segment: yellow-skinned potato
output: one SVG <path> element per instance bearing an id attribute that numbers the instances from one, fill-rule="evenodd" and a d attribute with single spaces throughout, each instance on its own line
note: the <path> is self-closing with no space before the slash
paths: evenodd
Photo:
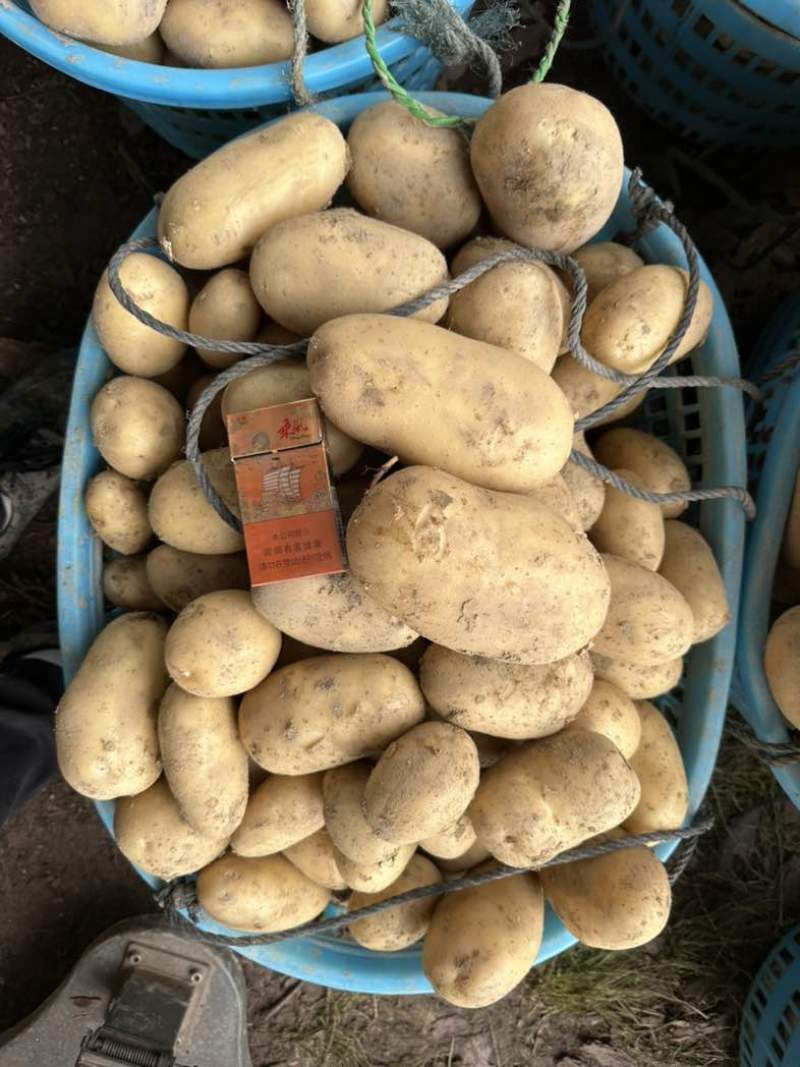
<path id="1" fill-rule="evenodd" d="M 649 665 L 635 664 L 617 660 L 592 652 L 591 657 L 596 678 L 608 681 L 634 700 L 648 699 L 666 693 L 677 685 L 683 673 L 683 657 L 678 657 L 660 664 Z"/>
<path id="2" fill-rule="evenodd" d="M 398 846 L 388 843 L 377 835 L 365 818 L 363 810 L 364 792 L 372 767 L 362 760 L 326 771 L 323 780 L 323 802 L 325 825 L 336 849 L 354 863 L 360 865 L 373 865 L 386 860 L 397 852 Z"/>
<path id="3" fill-rule="evenodd" d="M 168 0 L 61 0 L 32 0 L 31 8 L 39 19 L 54 30 L 80 40 L 115 45 L 132 44 L 150 35 L 158 28 Z"/>
<path id="4" fill-rule="evenodd" d="M 561 477 L 574 500 L 581 528 L 585 531 L 590 529 L 601 513 L 605 499 L 605 485 L 598 477 L 585 470 L 572 460 L 569 460 L 561 472 Z M 593 458 L 593 453 L 587 444 L 583 433 L 579 432 L 573 436 L 573 449 Z"/>
<path id="5" fill-rule="evenodd" d="M 225 555 L 241 551 L 244 547 L 243 537 L 218 516 L 200 488 L 191 465 L 186 460 L 176 463 L 158 479 L 149 497 L 149 519 L 154 532 L 165 543 L 178 550 L 205 555 Z M 202 458 L 212 484 L 232 511 L 238 514 L 238 498 L 233 467 L 228 449 L 223 448 L 202 453 Z"/>
<path id="6" fill-rule="evenodd" d="M 282 851 L 322 829 L 324 825 L 322 779 L 321 773 L 295 776 L 270 775 L 251 793 L 243 819 L 231 840 L 231 848 L 238 854 L 246 857 L 270 855 Z"/>
<path id="7" fill-rule="evenodd" d="M 495 737 L 513 739 L 527 739 L 549 735 L 558 731 L 577 714 L 588 698 L 592 688 L 592 671 L 588 653 L 582 651 L 550 664 L 535 666 L 505 663 L 492 659 L 464 655 L 432 643 L 421 659 L 420 683 L 428 703 L 447 721 L 468 730 L 476 730 Z"/>
<path id="8" fill-rule="evenodd" d="M 670 520 L 665 523 L 665 552 L 658 572 L 682 594 L 690 606 L 694 620 L 693 643 L 706 641 L 721 631 L 728 623 L 731 617 L 723 580 L 711 548 L 700 533 L 692 527 L 680 521 Z"/>
<path id="9" fill-rule="evenodd" d="M 205 555 L 181 551 L 163 543 L 148 554 L 146 566 L 149 583 L 160 599 L 174 612 L 180 612 L 192 601 L 208 593 L 220 590 L 249 588 L 249 574 L 244 553 L 236 553 L 225 555 Z"/>
<path id="10" fill-rule="evenodd" d="M 148 36 L 131 44 L 119 45 L 99 44 L 95 42 L 87 42 L 103 51 L 136 61 L 158 65 L 162 64 L 165 50 L 163 40 L 157 30 Z"/>
<path id="11" fill-rule="evenodd" d="M 267 770 L 280 774 L 305 774 L 332 768 L 381 751 L 392 741 L 424 718 L 424 701 L 415 679 L 408 669 L 391 657 L 378 654 L 362 655 L 328 654 L 297 662 L 274 672 L 243 698 L 240 708 L 240 734 L 253 759 Z"/>
<path id="12" fill-rule="evenodd" d="M 311 340 L 308 355 L 311 385 L 326 415 L 350 435 L 408 463 L 430 464 L 484 488 L 524 493 L 547 483 L 559 473 L 570 453 L 574 422 L 565 397 L 541 369 L 514 353 L 464 337 L 428 323 L 387 315 L 350 315 L 320 327 Z"/>
<path id="13" fill-rule="evenodd" d="M 641 792 L 636 775 L 613 743 L 598 733 L 572 730 L 527 743 L 514 750 L 485 772 L 468 814 L 479 839 L 498 860 L 511 866 L 522 867 L 538 865 L 596 835 L 620 825 L 635 810 Z"/>
<path id="14" fill-rule="evenodd" d="M 694 620 L 691 608 L 682 594 L 662 576 L 636 563 L 610 555 L 604 555 L 603 559 L 611 585 L 611 598 L 605 622 L 592 643 L 592 652 L 625 662 L 649 666 L 664 663 L 682 656 L 693 642 Z"/>
<path id="15" fill-rule="evenodd" d="M 580 365 L 571 354 L 563 354 L 557 361 L 552 371 L 551 377 L 565 395 L 576 420 L 592 413 L 599 409 L 616 397 L 622 390 L 622 386 L 596 374 Z M 613 418 L 620 418 L 635 406 L 631 400 L 613 412 Z M 641 400 L 642 395 L 634 400 Z"/>
<path id="16" fill-rule="evenodd" d="M 87 486 L 85 504 L 87 517 L 93 530 L 106 546 L 124 555 L 133 555 L 142 551 L 153 537 L 153 532 L 148 519 L 147 499 L 144 492 L 134 481 L 114 470 L 107 470 L 95 475 Z"/>
<path id="17" fill-rule="evenodd" d="M 79 670 L 67 688 L 58 706 L 55 721 L 57 759 L 62 775 L 77 792 L 96 800 L 105 800 L 141 792 L 153 784 L 161 773 L 156 730 L 156 709 L 169 681 L 163 658 L 167 623 L 151 613 L 128 613 L 110 622 L 94 640 Z"/>
<path id="18" fill-rule="evenodd" d="M 193 300 L 189 313 L 189 330 L 194 334 L 219 340 L 236 341 L 253 341 L 257 335 L 262 318 L 261 309 L 252 290 L 247 273 L 235 268 L 227 268 L 213 275 Z M 208 366 L 215 368 L 226 368 L 239 361 L 243 357 L 198 347 L 197 353 Z"/>
<path id="19" fill-rule="evenodd" d="M 465 731 L 448 723 L 423 722 L 392 742 L 384 752 L 368 778 L 364 792 L 363 809 L 367 821 L 379 837 L 396 845 L 413 843 L 446 830 L 462 816 L 474 795 L 480 776 L 480 765 L 476 745 Z"/>
<path id="20" fill-rule="evenodd" d="M 632 561 L 652 571 L 659 570 L 665 550 L 665 525 L 662 510 L 658 504 L 636 498 L 608 484 L 605 489 L 604 507 L 590 531 L 590 540 L 600 552 L 607 553 Z M 618 469 L 613 472 L 637 488 L 646 488 L 640 476 L 629 470 Z"/>
<path id="21" fill-rule="evenodd" d="M 98 391 L 92 403 L 90 413 L 91 433 L 96 446 L 109 466 L 132 479 L 152 480 L 165 471 L 180 455 L 184 442 L 184 414 L 177 401 L 166 389 L 154 382 L 135 377 L 120 376 L 112 379 Z"/>
<path id="22" fill-rule="evenodd" d="M 335 849 L 337 867 L 349 887 L 354 890 L 365 893 L 378 893 L 394 883 L 408 864 L 416 849 L 416 845 L 412 843 L 407 845 L 393 846 L 393 851 L 383 859 L 373 863 L 365 863 L 351 859 L 339 850 Z"/>
<path id="23" fill-rule="evenodd" d="M 132 556 L 108 561 L 104 564 L 102 578 L 104 597 L 114 606 L 124 608 L 129 611 L 159 611 L 164 609 L 165 605 L 153 590 L 147 577 L 146 556 Z"/>
<path id="24" fill-rule="evenodd" d="M 682 459 L 669 445 L 648 433 L 629 427 L 615 427 L 605 432 L 594 442 L 593 449 L 596 458 L 608 468 L 625 468 L 637 473 L 643 486 L 653 492 L 662 493 L 680 492 L 692 489 L 689 473 Z M 659 504 L 665 518 L 675 518 L 689 506 L 687 502 Z"/>
<path id="25" fill-rule="evenodd" d="M 779 616 L 769 631 L 764 652 L 764 667 L 767 680 L 772 695 L 782 714 L 793 727 L 800 728 L 800 608 L 794 606 Z"/>
<path id="26" fill-rule="evenodd" d="M 608 682 L 598 678 L 594 682 L 591 692 L 578 714 L 565 728 L 595 732 L 608 738 L 627 760 L 631 759 L 639 744 L 641 737 L 641 724 L 638 711 L 632 699 L 620 689 Z"/>
<path id="27" fill-rule="evenodd" d="M 525 246 L 569 253 L 584 244 L 602 228 L 616 206 L 623 180 L 623 144 L 614 118 L 604 105 L 591 96 L 565 86 L 547 83 L 523 85 L 501 95 L 478 121 L 471 142 L 471 163 L 479 188 L 495 224 L 504 235 Z"/>
<path id="28" fill-rule="evenodd" d="M 378 951 L 399 951 L 418 941 L 425 935 L 437 902 L 437 896 L 430 896 L 353 922 L 348 929 L 355 941 L 366 948 Z M 437 867 L 426 857 L 416 853 L 410 860 L 398 879 L 386 888 L 374 894 L 355 891 L 348 902 L 348 911 L 353 911 L 420 887 L 436 884 L 442 880 Z"/>
<path id="29" fill-rule="evenodd" d="M 426 238 L 439 248 L 446 249 L 466 238 L 478 223 L 481 213 L 481 199 L 470 168 L 468 141 L 461 130 L 428 125 L 411 115 L 406 108 L 394 101 L 386 101 L 363 110 L 353 123 L 347 136 L 352 161 L 347 181 L 348 188 L 359 207 L 367 214 Z M 341 0 L 313 0 L 315 4 L 336 6 Z M 360 23 L 360 2 L 348 0 L 357 12 Z M 390 168 L 385 163 L 390 157 L 392 161 Z M 429 108 L 436 116 L 442 113 Z"/>
<path id="30" fill-rule="evenodd" d="M 309 32 L 317 39 L 326 43 L 335 44 L 363 34 L 362 6 L 359 0 L 309 0 L 306 4 L 306 17 Z M 388 0 L 375 0 L 372 10 L 373 23 L 377 27 L 386 20 L 389 8 Z"/>
<path id="31" fill-rule="evenodd" d="M 278 221 L 325 208 L 343 181 L 348 167 L 347 144 L 335 123 L 312 113 L 297 113 L 231 142 L 192 168 L 172 185 L 161 205 L 158 220 L 159 242 L 169 258 L 187 267 L 211 270 L 234 263 L 248 255 L 264 232 Z"/>
<path id="32" fill-rule="evenodd" d="M 499 264 L 450 297 L 448 327 L 459 334 L 515 352 L 550 374 L 561 348 L 564 320 L 560 282 L 555 274 L 543 263 L 515 261 Z M 513 242 L 491 237 L 478 237 L 460 249 L 452 261 L 452 275 L 456 277 L 475 264 L 497 253 L 515 248 Z"/>
<path id="33" fill-rule="evenodd" d="M 244 590 L 221 590 L 206 594 L 193 601 L 182 610 L 170 629 L 165 646 L 165 660 L 170 676 L 185 691 L 199 697 L 224 697 L 246 692 L 261 682 L 273 667 L 280 651 L 281 633 L 254 609 L 249 593 Z"/>
<path id="34" fill-rule="evenodd" d="M 787 519 L 782 547 L 782 554 L 783 560 L 787 567 L 794 569 L 800 568 L 800 474 L 797 474 L 789 514 Z"/>
<path id="35" fill-rule="evenodd" d="M 424 839 L 420 842 L 420 847 L 434 857 L 452 860 L 462 856 L 474 846 L 477 840 L 475 832 L 469 819 L 466 815 L 462 815 L 454 824 L 439 833 Z"/>
<path id="36" fill-rule="evenodd" d="M 587 289 L 587 297 L 590 303 L 598 293 L 619 278 L 644 265 L 642 258 L 630 247 L 613 242 L 600 242 L 577 249 L 571 256 L 581 266 L 586 277 Z"/>
<path id="37" fill-rule="evenodd" d="M 167 690 L 160 704 L 158 716 L 158 737 L 165 777 L 184 819 L 198 832 L 208 837 L 229 839 L 242 820 L 248 800 L 248 757 L 238 737 L 235 702 L 229 697 L 205 698 L 192 696 L 173 684 Z"/>
<path id="38" fill-rule="evenodd" d="M 332 890 L 346 890 L 347 885 L 337 865 L 334 847 L 326 829 L 322 828 L 311 835 L 285 849 L 284 854 L 296 867 L 316 884 Z"/>
<path id="39" fill-rule="evenodd" d="M 624 828 L 628 833 L 637 834 L 678 828 L 682 825 L 688 811 L 688 785 L 682 757 L 673 733 L 663 715 L 649 701 L 640 701 L 635 703 L 641 719 L 641 737 L 639 746 L 629 762 L 641 785 L 641 797 L 634 811 L 624 819 Z"/>
<path id="40" fill-rule="evenodd" d="M 107 270 L 100 279 L 95 293 L 92 316 L 99 341 L 110 359 L 123 373 L 149 378 L 168 372 L 181 361 L 186 349 L 184 343 L 165 336 L 141 322 L 119 303 L 109 286 Z M 185 282 L 174 268 L 155 256 L 142 253 L 132 253 L 123 262 L 118 273 L 124 288 L 137 305 L 158 319 L 180 330 L 188 329 L 189 295 Z"/>
<path id="41" fill-rule="evenodd" d="M 254 248 L 250 266 L 250 281 L 258 300 L 269 316 L 290 330 L 306 338 L 326 322 L 351 314 L 384 312 L 405 303 L 448 280 L 447 262 L 439 249 L 424 238 L 347 208 L 339 208 L 282 221 L 269 229 Z M 447 310 L 446 296 L 416 314 L 426 322 L 437 322 Z"/>
<path id="42" fill-rule="evenodd" d="M 472 845 L 461 854 L 450 859 L 437 857 L 437 865 L 441 871 L 454 874 L 470 870 L 490 858 L 491 854 L 481 841 L 476 838 Z"/>
<path id="43" fill-rule="evenodd" d="M 583 535 L 576 534 L 565 520 L 532 498 L 480 489 L 431 467 L 410 467 L 384 479 L 368 493 L 348 524 L 347 545 L 351 567 L 377 601 L 427 638 L 452 650 L 516 663 L 543 664 L 563 658 L 585 646 L 602 626 L 608 605 L 609 583 L 601 559 Z M 491 570 L 479 561 L 492 560 Z"/>
<path id="44" fill-rule="evenodd" d="M 583 532 L 583 522 L 574 497 L 562 475 L 558 474 L 552 480 L 528 494 L 564 518 L 575 532 Z"/>
<path id="45" fill-rule="evenodd" d="M 451 1004 L 465 1008 L 485 1007 L 500 1000 L 521 982 L 535 962 L 541 944 L 544 916 L 544 901 L 540 882 L 536 874 L 526 873 L 452 893 L 441 898 L 429 926 L 423 949 L 423 969 L 437 994 Z M 494 866 L 487 863 L 481 870 Z"/>
<path id="46" fill-rule="evenodd" d="M 281 0 L 237 0 L 235 5 L 221 4 L 216 0 L 170 0 L 160 26 L 160 32 L 169 50 L 189 68 L 234 68 L 256 66 L 288 59 L 292 53 L 293 34 L 291 17 Z"/>
<path id="47" fill-rule="evenodd" d="M 264 933 L 288 929 L 314 919 L 324 910 L 330 899 L 329 891 L 314 883 L 281 854 L 251 859 L 228 853 L 200 871 L 197 880 L 197 895 L 199 904 L 213 918 L 232 929 Z"/>

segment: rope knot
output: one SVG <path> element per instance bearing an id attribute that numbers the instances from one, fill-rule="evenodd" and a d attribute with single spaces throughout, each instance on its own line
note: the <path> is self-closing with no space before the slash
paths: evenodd
<path id="1" fill-rule="evenodd" d="M 178 880 L 166 884 L 153 895 L 156 903 L 170 918 L 176 918 L 181 910 L 186 910 L 192 920 L 196 921 L 199 907 L 194 884 L 186 881 Z"/>

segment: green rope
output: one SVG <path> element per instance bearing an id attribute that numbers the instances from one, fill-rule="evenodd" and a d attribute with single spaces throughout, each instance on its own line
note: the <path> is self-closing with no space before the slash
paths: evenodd
<path id="1" fill-rule="evenodd" d="M 568 25 L 572 0 L 559 0 L 554 21 L 553 32 L 546 46 L 541 60 L 531 80 L 532 83 L 542 83 L 549 72 L 560 44 Z"/>

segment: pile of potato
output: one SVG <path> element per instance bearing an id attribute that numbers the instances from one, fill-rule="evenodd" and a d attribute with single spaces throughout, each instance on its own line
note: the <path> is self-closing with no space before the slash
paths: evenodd
<path id="1" fill-rule="evenodd" d="M 288 60 L 293 52 L 293 20 L 285 0 L 235 0 L 223 3 L 218 0 L 30 0 L 30 7 L 43 23 L 59 32 L 116 55 L 146 63 L 193 68 L 240 68 Z M 313 41 L 326 45 L 341 43 L 363 33 L 362 0 L 305 0 L 306 24 Z M 388 0 L 373 0 L 373 24 L 380 25 L 388 17 Z"/>
<path id="2" fill-rule="evenodd" d="M 615 206 L 623 175 L 622 140 L 601 103 L 566 87 L 548 85 L 513 89 L 489 108 L 469 141 L 462 131 L 425 126 L 391 101 L 363 111 L 345 139 L 334 123 L 301 112 L 230 144 L 180 177 L 162 202 L 158 223 L 161 245 L 174 266 L 146 254 L 129 255 L 120 273 L 135 301 L 165 322 L 213 338 L 283 341 L 310 335 L 307 360 L 275 362 L 232 381 L 203 421 L 204 460 L 215 488 L 234 511 L 238 502 L 220 414 L 316 395 L 326 416 L 330 457 L 347 526 L 348 572 L 249 588 L 242 539 L 209 505 L 182 453 L 186 399 L 234 359 L 200 348 L 195 355 L 132 318 L 101 279 L 94 306 L 94 328 L 119 374 L 101 388 L 91 408 L 91 431 L 107 465 L 87 486 L 86 509 L 97 535 L 118 554 L 105 565 L 104 588 L 110 603 L 128 609 L 98 636 L 56 716 L 63 776 L 86 797 L 115 799 L 118 847 L 140 868 L 165 880 L 196 871 L 199 902 L 208 914 L 237 931 L 280 931 L 311 919 L 347 890 L 350 909 L 494 863 L 533 867 L 592 838 L 677 828 L 687 813 L 687 778 L 671 728 L 650 700 L 678 684 L 685 652 L 724 628 L 729 616 L 718 566 L 700 533 L 680 520 L 683 505 L 646 503 L 609 488 L 568 460 L 573 446 L 591 455 L 589 443 L 574 434 L 575 414 L 595 410 L 619 388 L 582 369 L 563 348 L 571 297 L 560 274 L 537 262 L 508 262 L 409 319 L 385 313 L 511 242 L 573 253 L 587 274 L 591 299 L 583 327 L 584 344 L 607 365 L 640 372 L 656 360 L 681 314 L 687 276 L 675 267 L 647 264 L 618 243 L 587 244 Z M 665 869 L 650 848 L 637 847 L 409 904 L 351 924 L 350 935 L 369 949 L 393 951 L 423 940 L 423 967 L 438 994 L 457 1005 L 478 1007 L 499 999 L 521 980 L 538 956 L 546 897 L 571 933 L 588 945 L 620 950 L 653 939 L 668 920 L 671 891 Z M 603 463 L 656 493 L 689 488 L 689 474 L 674 450 L 648 434 L 623 424 L 597 433 L 590 448 Z M 712 309 L 703 285 L 685 351 L 703 337 Z M 366 492 L 365 472 L 398 455 L 401 464 Z M 356 206 L 328 208 L 337 192 Z"/>
<path id="3" fill-rule="evenodd" d="M 796 479 L 784 533 L 781 554 L 775 574 L 772 592 L 774 602 L 783 609 L 770 628 L 764 651 L 764 670 L 773 699 L 791 728 L 800 729 L 800 472 Z"/>

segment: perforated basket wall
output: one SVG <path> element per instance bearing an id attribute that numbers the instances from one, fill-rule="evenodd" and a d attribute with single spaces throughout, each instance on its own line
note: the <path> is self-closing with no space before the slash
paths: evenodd
<path id="1" fill-rule="evenodd" d="M 800 3 L 790 0 L 591 0 L 592 21 L 608 63 L 622 85 L 656 119 L 695 140 L 783 146 L 800 143 Z"/>
<path id="2" fill-rule="evenodd" d="M 796 1067 L 800 1062 L 800 927 L 794 927 L 772 951 L 758 972 L 745 1002 L 740 1032 L 740 1067 Z"/>

